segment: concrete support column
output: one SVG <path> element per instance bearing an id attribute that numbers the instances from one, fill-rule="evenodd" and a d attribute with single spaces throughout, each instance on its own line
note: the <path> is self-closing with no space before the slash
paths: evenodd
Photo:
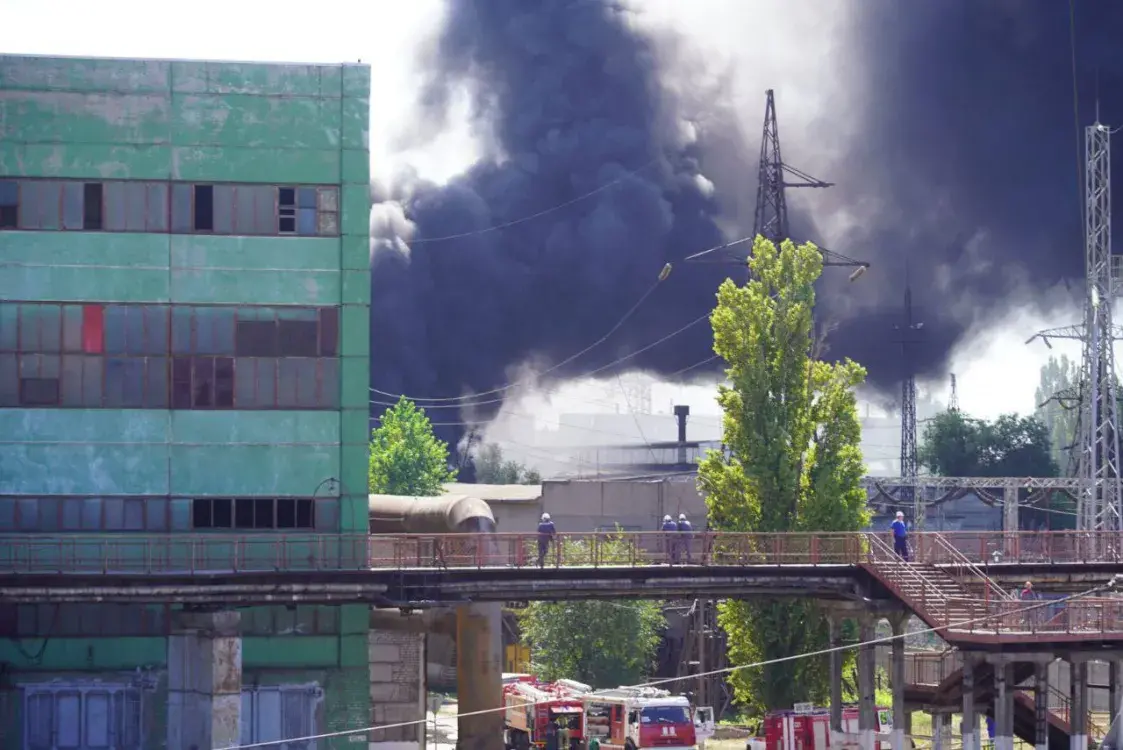
<path id="1" fill-rule="evenodd" d="M 1048 746 L 1049 720 L 1049 694 L 1048 663 L 1040 663 L 1035 666 L 1034 692 L 1035 706 L 1035 750 L 1047 750 Z"/>
<path id="2" fill-rule="evenodd" d="M 864 615 L 859 618 L 859 638 L 860 644 L 858 656 L 859 724 L 859 745 L 862 750 L 875 750 L 877 723 L 875 697 L 876 683 L 876 651 L 872 642 L 875 637 L 875 620 L 870 615 Z"/>
<path id="3" fill-rule="evenodd" d="M 943 713 L 931 713 L 933 750 L 945 750 L 950 746 L 949 737 L 951 726 L 950 715 Z"/>
<path id="4" fill-rule="evenodd" d="M 962 670 L 962 686 L 963 706 L 961 727 L 962 743 L 963 750 L 979 750 L 978 719 L 975 709 L 974 660 L 971 655 L 965 653 Z"/>
<path id="5" fill-rule="evenodd" d="M 494 603 L 464 605 L 457 608 L 457 678 L 459 709 L 457 750 L 493 750 L 503 733 L 503 713 L 497 709 L 503 705 L 502 688 L 501 605 Z M 477 715 L 462 715 L 480 711 L 488 711 Z"/>
<path id="6" fill-rule="evenodd" d="M 830 731 L 834 733 L 842 733 L 842 698 L 843 660 L 844 654 L 840 649 L 842 645 L 842 630 L 843 618 L 836 614 L 831 614 L 829 618 L 829 645 L 832 650 L 830 654 Z"/>
<path id="7" fill-rule="evenodd" d="M 891 678 L 892 702 L 892 723 L 891 742 L 892 750 L 904 750 L 907 719 L 905 708 L 905 644 L 904 636 L 907 614 L 893 615 L 889 620 L 894 638 L 891 642 L 890 674 Z"/>
<path id="8" fill-rule="evenodd" d="M 1121 711 L 1121 702 L 1123 702 L 1123 663 L 1113 658 L 1109 663 L 1109 702 L 1108 709 L 1110 713 L 1111 720 L 1114 721 Z"/>
<path id="9" fill-rule="evenodd" d="M 1087 686 L 1087 662 L 1082 659 L 1070 662 L 1070 750 L 1087 750 L 1088 746 L 1087 723 L 1088 699 Z"/>
<path id="10" fill-rule="evenodd" d="M 1013 750 L 1014 698 L 1015 687 L 1013 665 L 1006 657 L 998 656 L 993 660 L 994 686 L 995 724 L 995 737 L 994 744 L 995 750 Z"/>
<path id="11" fill-rule="evenodd" d="M 205 750 L 235 746 L 239 744 L 242 671 L 242 642 L 238 631 L 240 618 L 237 612 L 200 613 L 181 612 L 174 615 L 167 648 L 168 678 L 167 750 Z"/>

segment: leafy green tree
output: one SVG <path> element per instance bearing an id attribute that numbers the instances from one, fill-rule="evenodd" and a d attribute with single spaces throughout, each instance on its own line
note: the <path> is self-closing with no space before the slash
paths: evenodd
<path id="1" fill-rule="evenodd" d="M 523 642 L 531 648 L 532 670 L 540 679 L 551 680 L 562 678 L 576 679 L 600 689 L 640 683 L 650 673 L 666 623 L 659 601 L 641 601 L 624 604 L 613 601 L 588 601 L 532 602 L 518 614 Z M 586 541 L 563 541 L 565 560 L 572 563 L 591 562 L 594 553 L 603 562 L 631 560 L 633 555 L 632 544 L 624 538 L 598 539 L 595 546 Z"/>
<path id="2" fill-rule="evenodd" d="M 443 484 L 454 480 L 457 472 L 448 466 L 449 453 L 447 444 L 434 436 L 430 419 L 411 401 L 403 397 L 394 405 L 382 414 L 380 426 L 372 431 L 369 458 L 368 485 L 371 493 L 419 496 L 440 495 L 443 491 Z"/>
<path id="3" fill-rule="evenodd" d="M 814 285 L 822 270 L 822 255 L 814 245 L 783 242 L 780 248 L 757 236 L 750 264 L 752 279 L 742 287 L 727 279 L 721 286 L 712 319 L 715 352 L 726 361 L 729 385 L 720 386 L 718 400 L 723 410 L 723 439 L 730 456 L 713 450 L 701 463 L 698 482 L 708 502 L 711 524 L 718 530 L 753 532 L 810 531 L 857 531 L 867 526 L 866 494 L 859 483 L 864 473 L 855 389 L 865 378 L 864 368 L 849 360 L 833 364 L 818 360 L 813 332 Z M 720 606 L 719 619 L 728 635 L 731 661 L 740 664 L 825 648 L 829 637 L 825 619 L 813 603 L 802 601 L 730 601 Z M 796 701 L 824 700 L 828 693 L 828 661 L 825 657 L 798 660 L 735 673 L 731 680 L 739 700 L 758 709 L 789 707 Z"/>
<path id="4" fill-rule="evenodd" d="M 483 445 L 474 459 L 476 482 L 483 484 L 537 484 L 541 482 L 541 476 L 536 470 L 528 468 L 521 463 L 513 460 L 505 460 L 500 445 L 493 443 Z"/>
<path id="5" fill-rule="evenodd" d="M 1039 385 L 1035 393 L 1037 407 L 1034 416 L 1045 425 L 1051 440 L 1053 458 L 1057 465 L 1063 469 L 1068 466 L 1068 447 L 1075 441 L 1078 412 L 1074 404 L 1065 404 L 1054 398 L 1059 394 L 1071 392 L 1078 385 L 1079 371 L 1077 363 L 1062 354 L 1059 358 L 1051 356 L 1041 369 Z"/>
<path id="6" fill-rule="evenodd" d="M 1053 477 L 1058 475 L 1059 467 L 1054 458 L 1049 430 L 1045 423 L 1035 417 L 1023 417 L 1013 414 L 1003 415 L 992 421 L 973 418 L 959 412 L 943 412 L 927 423 L 918 453 L 918 460 L 936 475 L 971 477 Z M 1020 525 L 1032 527 L 1046 525 L 1053 529 L 1071 528 L 1074 522 L 1072 499 L 1060 492 L 1052 493 L 1043 508 L 1022 507 L 1019 511 Z M 1018 499 L 1023 502 L 1028 495 Z"/>

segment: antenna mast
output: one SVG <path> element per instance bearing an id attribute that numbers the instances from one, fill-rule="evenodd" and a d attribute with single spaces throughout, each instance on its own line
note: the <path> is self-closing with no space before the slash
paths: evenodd
<path id="1" fill-rule="evenodd" d="M 951 372 L 950 379 L 951 387 L 948 407 L 948 411 L 953 412 L 958 412 L 959 410 L 956 375 Z"/>
<path id="2" fill-rule="evenodd" d="M 1077 520 L 1079 530 L 1123 530 L 1120 490 L 1119 428 L 1114 356 L 1114 341 L 1123 337 L 1113 322 L 1115 282 L 1111 250 L 1110 129 L 1099 122 L 1097 117 L 1095 123 L 1085 129 L 1085 249 L 1086 295 L 1083 326 L 1071 326 L 1043 331 L 1031 338 L 1042 338 L 1047 345 L 1050 338 L 1081 340 L 1083 349 L 1078 394 L 1079 403 L 1077 440 L 1070 455 L 1072 474 L 1088 481 L 1078 497 Z M 1072 398 L 1072 394 L 1060 394 L 1058 398 Z"/>

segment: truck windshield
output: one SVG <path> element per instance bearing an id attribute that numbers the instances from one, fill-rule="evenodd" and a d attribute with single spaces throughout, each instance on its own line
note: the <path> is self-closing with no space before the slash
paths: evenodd
<path id="1" fill-rule="evenodd" d="M 664 724 L 676 724 L 689 723 L 686 707 L 681 706 L 650 706 L 642 709 L 641 716 L 641 724 L 648 724 L 655 723 Z"/>

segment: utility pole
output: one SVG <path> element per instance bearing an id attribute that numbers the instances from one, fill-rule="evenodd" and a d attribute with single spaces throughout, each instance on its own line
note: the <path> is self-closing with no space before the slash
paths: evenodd
<path id="1" fill-rule="evenodd" d="M 779 136 L 774 91 L 770 88 L 766 92 L 765 114 L 758 169 L 758 186 L 752 235 L 684 257 L 684 262 L 712 263 L 745 266 L 745 255 L 729 253 L 730 249 L 754 241 L 758 234 L 778 245 L 791 238 L 786 199 L 786 188 L 829 188 L 834 184 L 815 178 L 783 161 Z M 862 276 L 869 266 L 868 262 L 853 259 L 820 246 L 819 250 L 823 255 L 824 266 L 837 266 L 853 268 L 849 279 L 853 281 Z"/>
<path id="2" fill-rule="evenodd" d="M 1080 531 L 1123 530 L 1120 484 L 1119 427 L 1114 355 L 1114 341 L 1123 337 L 1112 319 L 1117 272 L 1112 263 L 1111 244 L 1110 129 L 1098 121 L 1098 106 L 1096 121 L 1085 129 L 1085 182 L 1084 189 L 1086 294 L 1083 324 L 1041 331 L 1030 339 L 1041 338 L 1048 347 L 1050 339 L 1074 339 L 1082 342 L 1080 381 L 1075 392 L 1056 395 L 1059 400 L 1079 401 L 1077 440 L 1070 455 L 1070 471 L 1088 482 L 1078 495 L 1077 522 Z"/>

